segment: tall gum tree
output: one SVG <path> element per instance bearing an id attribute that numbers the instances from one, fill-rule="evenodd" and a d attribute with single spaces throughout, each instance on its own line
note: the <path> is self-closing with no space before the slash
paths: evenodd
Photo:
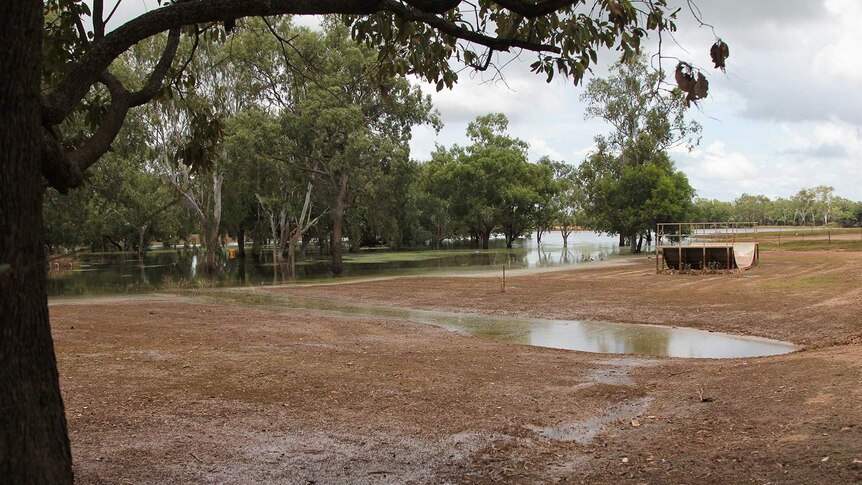
<path id="1" fill-rule="evenodd" d="M 11 483 L 72 483 L 71 456 L 48 317 L 45 272 L 45 253 L 41 214 L 45 182 L 63 192 L 81 185 L 84 172 L 107 152 L 131 108 L 145 104 L 158 94 L 173 64 L 183 27 L 187 35 L 247 16 L 338 14 L 351 27 L 354 38 L 379 50 L 382 68 L 399 74 L 414 73 L 444 88 L 457 82 L 456 66 L 448 64 L 451 58 L 476 69 L 489 69 L 496 52 L 518 50 L 536 54 L 532 69 L 551 78 L 556 71 L 579 82 L 602 47 L 617 48 L 627 57 L 634 55 L 647 33 L 673 31 L 676 14 L 663 1 L 577 0 L 480 0 L 476 3 L 442 0 L 227 0 L 178 1 L 150 11 L 108 33 L 102 1 L 93 1 L 92 32 L 89 36 L 83 20 L 90 12 L 74 0 L 22 0 L 0 2 L 0 64 L 5 72 L 0 81 L 0 255 L 0 409 L 5 413 L 0 424 L 0 476 Z M 126 85 L 110 72 L 111 63 L 134 45 L 162 32 L 170 32 L 163 54 L 138 87 Z M 56 127 L 71 115 L 98 83 L 109 96 L 90 137 L 72 146 L 63 145 L 56 135 Z M 70 12 L 44 23 L 44 9 Z M 42 92 L 43 72 L 54 78 Z"/>

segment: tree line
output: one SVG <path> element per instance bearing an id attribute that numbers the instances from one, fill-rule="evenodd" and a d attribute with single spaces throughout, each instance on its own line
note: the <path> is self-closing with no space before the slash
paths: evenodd
<path id="1" fill-rule="evenodd" d="M 700 222 L 734 221 L 745 222 L 756 222 L 762 225 L 784 225 L 853 227 L 862 225 L 862 202 L 853 201 L 836 195 L 833 187 L 822 185 L 811 188 L 803 188 L 790 198 L 779 197 L 772 199 L 763 195 L 744 194 L 730 202 L 713 199 L 697 198 L 694 203 L 694 219 Z"/>
<path id="2" fill-rule="evenodd" d="M 351 252 L 364 245 L 439 248 L 446 240 L 465 239 L 486 250 L 493 235 L 503 235 L 509 248 L 517 238 L 535 231 L 539 240 L 549 230 L 560 230 L 565 244 L 575 228 L 620 234 L 621 244 L 631 243 L 635 252 L 656 221 L 685 219 L 694 191 L 666 154 L 667 148 L 698 127 L 684 121 L 681 94 L 655 95 L 651 85 L 657 76 L 648 72 L 643 58 L 617 65 L 616 74 L 607 80 L 590 80 L 586 95 L 589 116 L 603 118 L 618 130 L 597 138 L 598 149 L 579 167 L 545 157 L 537 161 L 528 160 L 528 143 L 509 135 L 506 116 L 493 113 L 480 116 L 467 126 L 468 145 L 437 146 L 429 161 L 409 159 L 410 129 L 417 124 L 442 125 L 429 99 L 402 77 L 370 75 L 378 66 L 372 50 L 352 42 L 344 25 L 330 20 L 318 32 L 296 27 L 287 20 L 246 22 L 231 38 L 219 37 L 201 47 L 185 43 L 179 46 L 180 55 L 197 51 L 180 77 L 152 104 L 130 115 L 108 155 L 111 167 L 95 166 L 83 188 L 67 196 L 49 189 L 45 206 L 46 241 L 51 249 L 87 245 L 93 250 L 133 250 L 143 253 L 155 239 L 171 246 L 198 234 L 206 251 L 202 266 L 213 271 L 225 236 L 237 240 L 239 256 L 245 256 L 247 239 L 255 256 L 270 250 L 275 261 L 284 264 L 287 276 L 295 274 L 296 257 L 312 248 L 331 257 L 333 274 L 341 273 L 344 241 Z M 165 38 L 141 44 L 120 61 L 117 71 L 131 77 L 135 66 L 155 63 Z M 619 105 L 630 97 L 641 97 L 640 102 Z"/>

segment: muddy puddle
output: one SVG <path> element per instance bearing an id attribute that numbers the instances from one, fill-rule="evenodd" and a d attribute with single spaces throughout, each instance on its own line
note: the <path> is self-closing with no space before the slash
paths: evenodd
<path id="1" fill-rule="evenodd" d="M 555 320 L 446 312 L 343 303 L 326 300 L 278 296 L 277 304 L 294 308 L 351 316 L 382 317 L 433 325 L 459 333 L 502 342 L 599 353 L 634 354 L 688 358 L 742 358 L 785 354 L 799 349 L 789 342 L 678 327 L 594 321 Z"/>

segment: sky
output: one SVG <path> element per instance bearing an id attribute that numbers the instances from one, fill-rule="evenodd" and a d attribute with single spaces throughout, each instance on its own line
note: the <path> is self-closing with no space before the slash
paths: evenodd
<path id="1" fill-rule="evenodd" d="M 744 193 L 788 198 L 802 188 L 826 185 L 834 187 L 836 195 L 862 201 L 862 37 L 857 33 L 862 21 L 862 0 L 698 0 L 702 21 L 716 28 L 701 27 L 681 0 L 668 0 L 681 5 L 675 42 L 664 40 L 661 55 L 683 59 L 702 69 L 710 81 L 710 95 L 688 114 L 703 126 L 701 141 L 695 148 L 676 147 L 670 154 L 679 169 L 686 173 L 699 197 L 732 200 Z M 531 161 L 545 155 L 578 166 L 591 151 L 595 135 L 609 132 L 611 127 L 598 120 L 584 120 L 583 88 L 561 78 L 545 83 L 545 76 L 531 73 L 528 66 L 536 58 L 525 52 L 503 69 L 503 81 L 464 72 L 454 89 L 437 92 L 432 84 L 422 84 L 422 89 L 430 95 L 445 125 L 439 133 L 428 127 L 415 127 L 411 144 L 411 157 L 425 161 L 436 145 L 466 144 L 465 125 L 478 116 L 490 112 L 503 112 L 510 120 L 509 133 L 528 142 Z M 109 28 L 157 6 L 155 0 L 124 0 Z M 726 73 L 712 69 L 708 51 L 717 35 L 731 46 Z M 603 76 L 617 59 L 613 50 L 602 53 L 592 76 Z M 644 44 L 647 55 L 657 52 L 658 42 L 654 38 Z M 664 60 L 666 70 L 672 71 L 675 60 Z M 297 22 L 314 26 L 313 17 Z"/>

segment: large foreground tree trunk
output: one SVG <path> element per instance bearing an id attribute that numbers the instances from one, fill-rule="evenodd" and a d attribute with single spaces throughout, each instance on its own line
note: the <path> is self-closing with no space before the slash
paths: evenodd
<path id="1" fill-rule="evenodd" d="M 72 483 L 71 456 L 48 315 L 46 291 L 46 268 L 42 221 L 43 180 L 39 169 L 41 162 L 40 77 L 41 63 L 42 1 L 0 1 L 0 65 L 4 71 L 0 79 L 0 223 L 0 481 L 7 483 Z"/>

